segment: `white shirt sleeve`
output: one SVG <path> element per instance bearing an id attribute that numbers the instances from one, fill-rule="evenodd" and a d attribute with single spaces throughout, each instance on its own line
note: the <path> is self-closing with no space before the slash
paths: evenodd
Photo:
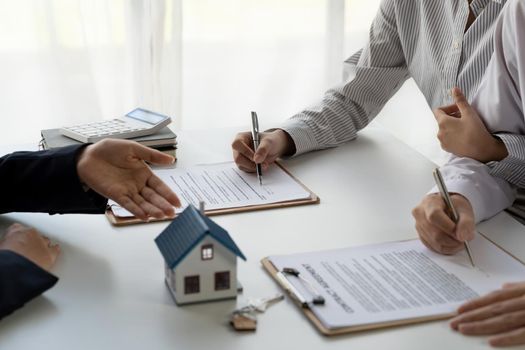
<path id="1" fill-rule="evenodd" d="M 451 156 L 450 160 L 445 165 L 440 168 L 445 183 L 449 192 L 460 194 L 467 198 L 472 205 L 476 222 L 485 220 L 495 215 L 510 206 L 514 202 L 516 195 L 516 189 L 506 181 L 490 174 L 490 168 L 485 164 L 469 158 Z M 428 193 L 439 193 L 438 187 L 435 187 Z"/>

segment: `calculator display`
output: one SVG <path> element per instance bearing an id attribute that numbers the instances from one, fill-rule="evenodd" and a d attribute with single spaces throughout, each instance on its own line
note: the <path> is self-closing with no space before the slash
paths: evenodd
<path id="1" fill-rule="evenodd" d="M 157 124 L 166 119 L 168 117 L 153 112 L 138 108 L 128 113 L 126 116 L 137 120 L 151 124 Z"/>

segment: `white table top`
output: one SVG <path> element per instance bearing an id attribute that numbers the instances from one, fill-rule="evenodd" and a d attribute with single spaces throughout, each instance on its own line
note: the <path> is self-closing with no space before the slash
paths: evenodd
<path id="1" fill-rule="evenodd" d="M 5 319 L 0 324 L 0 349 L 29 349 L 36 348 L 71 349 L 279 349 L 292 347 L 296 349 L 422 349 L 450 349 L 489 348 L 483 337 L 464 337 L 450 330 L 446 321 L 441 321 L 352 334 L 329 338 L 321 335 L 288 298 L 272 307 L 259 318 L 257 331 L 253 333 L 236 333 L 227 326 L 227 315 L 235 308 L 235 300 L 176 307 L 165 286 L 162 258 L 152 240 L 168 223 L 155 223 L 117 228 L 110 226 L 104 216 L 84 215 L 10 214 L 0 217 L 0 224 L 5 225 L 14 220 L 33 226 L 62 245 L 62 254 L 54 271 L 61 279 L 54 288 Z M 273 296 L 280 289 L 261 267 L 259 260 L 269 255 L 327 249 L 417 237 L 410 212 L 432 185 L 432 163 L 381 129 L 370 126 L 354 141 L 342 147 L 308 154 L 285 162 L 286 167 L 321 198 L 322 204 L 213 217 L 218 223 L 228 230 L 249 261 L 239 263 L 239 277 L 244 287 L 243 297 Z M 213 131 L 188 131 L 179 133 L 178 166 L 227 160 L 231 159 L 230 143 L 235 132 L 231 130 Z M 480 226 L 482 231 L 519 257 L 525 258 L 525 230 L 505 213 Z"/>

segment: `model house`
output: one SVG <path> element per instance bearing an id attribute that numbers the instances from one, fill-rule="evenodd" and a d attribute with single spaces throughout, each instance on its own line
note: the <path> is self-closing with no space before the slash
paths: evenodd
<path id="1" fill-rule="evenodd" d="M 155 240 L 158 247 L 165 260 L 165 281 L 177 304 L 183 304 L 221 299 L 236 298 L 237 292 L 237 256 L 246 261 L 246 258 L 226 231 L 206 216 L 200 213 L 195 207 L 190 205 L 180 214 L 172 222 Z"/>

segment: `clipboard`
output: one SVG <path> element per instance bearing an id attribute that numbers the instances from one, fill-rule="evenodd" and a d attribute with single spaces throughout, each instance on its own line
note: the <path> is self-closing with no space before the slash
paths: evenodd
<path id="1" fill-rule="evenodd" d="M 408 319 L 385 322 L 337 328 L 328 328 L 323 323 L 311 309 L 312 308 L 302 306 L 295 298 L 290 295 L 290 291 L 277 276 L 278 270 L 268 258 L 263 258 L 261 262 L 264 268 L 274 280 L 278 283 L 280 287 L 284 289 L 295 303 L 302 310 L 304 314 L 320 333 L 326 336 L 333 336 L 368 330 L 392 327 L 425 322 L 450 318 L 456 315 L 456 313 L 451 313 L 439 315 L 421 317 Z"/>
<path id="2" fill-rule="evenodd" d="M 320 198 L 293 175 L 281 164 L 278 162 L 274 163 L 279 167 L 305 190 L 310 194 L 309 198 L 271 203 L 259 205 L 253 205 L 230 208 L 205 210 L 205 214 L 208 216 L 239 213 L 253 211 L 281 208 L 312 204 L 320 204 Z M 151 218 L 147 221 L 144 221 L 135 217 L 119 217 L 114 214 L 110 206 L 106 208 L 105 214 L 110 223 L 115 226 L 123 226 L 127 225 L 154 222 L 171 220 L 176 217 L 176 215 L 172 217 L 156 218 Z"/>
<path id="3" fill-rule="evenodd" d="M 311 302 L 312 296 L 308 298 L 302 297 L 302 299 L 309 301 L 306 304 L 300 301 L 290 288 L 291 283 L 282 280 L 282 272 L 280 279 L 278 269 L 272 262 L 268 256 L 261 260 L 262 265 L 269 274 L 300 308 L 304 314 L 316 328 L 320 333 L 326 336 L 332 336 L 368 330 L 378 329 L 426 322 L 447 319 L 456 316 L 457 312 L 450 312 L 418 317 L 419 316 L 402 319 L 364 324 L 333 328 L 327 327 L 317 316 L 312 310 L 312 308 L 319 307 Z M 509 252 L 492 240 L 486 235 L 477 230 L 478 235 L 511 259 L 525 266 L 525 262 L 521 260 Z M 405 242 L 403 241 L 394 241 L 388 243 Z M 412 239 L 405 241 L 414 241 Z"/>

